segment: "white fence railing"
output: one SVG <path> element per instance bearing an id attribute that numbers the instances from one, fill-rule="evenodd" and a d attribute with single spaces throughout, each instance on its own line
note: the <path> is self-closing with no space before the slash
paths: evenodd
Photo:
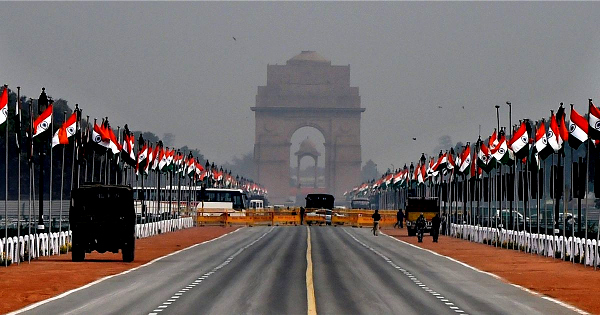
<path id="1" fill-rule="evenodd" d="M 451 224 L 450 231 L 450 235 L 454 237 L 465 239 L 480 243 L 485 243 L 511 249 L 518 249 L 527 252 L 550 257 L 560 257 L 560 258 L 591 266 L 595 264 L 598 266 L 600 262 L 600 255 L 596 239 L 587 239 L 571 236 L 567 237 L 551 235 L 532 233 L 525 231 L 518 231 L 469 225 Z"/>
<path id="2" fill-rule="evenodd" d="M 17 238 L 16 236 L 12 237 L 0 239 L 0 253 L 7 252 L 8 257 L 12 263 L 19 261 L 26 261 L 25 254 L 27 249 L 31 259 L 58 254 L 61 246 L 71 242 L 72 235 L 71 231 L 61 231 L 63 232 L 46 233 L 25 235 Z M 136 224 L 135 231 L 137 238 L 143 238 L 153 236 L 161 233 L 165 233 L 192 227 L 194 226 L 194 221 L 192 217 L 164 220 L 151 223 L 140 224 Z"/>

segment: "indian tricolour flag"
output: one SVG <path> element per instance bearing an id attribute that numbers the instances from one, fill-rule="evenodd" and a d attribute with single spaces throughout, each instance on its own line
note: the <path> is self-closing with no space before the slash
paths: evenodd
<path id="1" fill-rule="evenodd" d="M 512 138 L 509 142 L 509 145 L 514 153 L 517 159 L 521 159 L 527 156 L 529 152 L 528 153 L 529 147 L 529 134 L 528 134 L 525 122 L 522 122 L 519 128 L 515 133 Z"/>
<path id="2" fill-rule="evenodd" d="M 600 109 L 593 104 L 591 98 L 589 101 L 589 125 L 588 134 L 591 139 L 598 140 L 600 139 Z"/>
<path id="3" fill-rule="evenodd" d="M 69 142 L 68 138 L 76 134 L 76 129 L 77 115 L 75 111 L 65 122 L 55 133 L 52 140 L 52 147 L 53 147 L 59 144 L 67 145 Z"/>
<path id="4" fill-rule="evenodd" d="M 555 114 L 553 112 L 551 113 L 550 124 L 547 133 L 547 138 L 549 146 L 553 149 L 555 153 L 558 153 L 562 147 L 563 141 L 560 135 L 559 129 Z"/>
<path id="5" fill-rule="evenodd" d="M 471 165 L 470 145 L 468 142 L 467 145 L 463 151 L 460 158 L 460 163 L 459 172 L 463 173 L 467 173 L 469 171 L 470 163 Z"/>
<path id="6" fill-rule="evenodd" d="M 552 147 L 548 143 L 547 135 L 545 127 L 545 123 L 542 121 L 539 125 L 536 131 L 535 142 L 535 148 L 537 152 L 539 159 L 544 160 L 552 153 Z"/>
<path id="7" fill-rule="evenodd" d="M 1 94 L 0 95 L 0 124 L 2 124 L 7 120 L 8 112 L 8 87 L 5 85 Z"/>
<path id="8" fill-rule="evenodd" d="M 498 146 L 496 147 L 492 153 L 495 159 L 504 165 L 511 165 L 514 160 L 514 154 L 508 147 L 505 136 L 502 134 L 500 137 Z"/>
<path id="9" fill-rule="evenodd" d="M 51 103 L 34 122 L 33 138 L 34 137 L 35 137 L 47 130 L 49 129 L 52 122 L 52 116 L 53 106 Z"/>
<path id="10" fill-rule="evenodd" d="M 577 149 L 582 143 L 588 140 L 588 123 L 571 105 L 571 110 L 569 126 L 569 144 L 573 149 Z"/>

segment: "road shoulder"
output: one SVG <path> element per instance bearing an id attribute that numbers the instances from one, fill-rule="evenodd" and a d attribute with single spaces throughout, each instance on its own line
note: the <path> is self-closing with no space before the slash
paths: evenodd
<path id="1" fill-rule="evenodd" d="M 485 272 L 496 275 L 506 282 L 518 285 L 524 288 L 567 303 L 583 310 L 593 313 L 600 313 L 600 301 L 594 297 L 594 284 L 600 282 L 600 272 L 588 267 L 558 260 L 506 249 L 501 249 L 486 245 L 449 237 L 440 236 L 439 243 L 433 243 L 430 236 L 425 237 L 423 243 L 418 243 L 416 237 L 409 237 L 404 229 L 393 229 L 389 228 L 382 231 L 387 234 L 403 241 L 454 259 Z"/>
<path id="2" fill-rule="evenodd" d="M 155 259 L 236 230 L 236 228 L 213 227 L 189 228 L 188 229 L 137 240 L 136 245 L 135 260 L 131 263 L 124 263 L 121 259 L 121 254 L 106 253 L 102 254 L 95 252 L 86 255 L 86 261 L 77 263 L 72 262 L 70 254 L 46 257 L 34 261 L 30 264 L 23 263 L 19 266 L 12 266 L 0 271 L 0 313 L 7 313 L 80 287 L 102 278 L 120 273 L 145 264 Z"/>

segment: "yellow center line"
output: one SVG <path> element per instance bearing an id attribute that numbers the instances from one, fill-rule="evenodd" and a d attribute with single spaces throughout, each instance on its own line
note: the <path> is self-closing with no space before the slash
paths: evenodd
<path id="1" fill-rule="evenodd" d="M 307 263 L 306 277 L 307 297 L 307 301 L 308 305 L 307 312 L 308 315 L 317 315 L 316 307 L 314 287 L 313 278 L 313 272 L 311 250 L 311 243 L 310 230 L 307 225 L 307 251 L 306 255 Z"/>

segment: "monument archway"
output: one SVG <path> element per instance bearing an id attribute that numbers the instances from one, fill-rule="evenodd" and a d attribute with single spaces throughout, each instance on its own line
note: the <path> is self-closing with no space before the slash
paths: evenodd
<path id="1" fill-rule="evenodd" d="M 325 140 L 325 186 L 327 192 L 332 194 L 340 201 L 344 193 L 360 182 L 361 159 L 360 128 L 361 113 L 366 109 L 360 107 L 360 98 L 357 87 L 350 87 L 350 66 L 332 66 L 331 62 L 313 51 L 304 51 L 287 61 L 285 65 L 267 65 L 267 85 L 258 87 L 255 107 L 250 107 L 255 114 L 255 138 L 254 155 L 256 180 L 267 188 L 270 200 L 274 203 L 285 203 L 290 198 L 290 156 L 291 136 L 302 127 L 312 127 L 321 132 Z"/>

